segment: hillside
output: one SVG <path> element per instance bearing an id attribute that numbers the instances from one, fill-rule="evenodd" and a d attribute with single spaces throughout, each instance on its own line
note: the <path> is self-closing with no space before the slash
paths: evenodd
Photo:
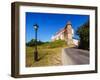
<path id="1" fill-rule="evenodd" d="M 26 47 L 26 67 L 32 67 L 39 66 L 37 67 L 42 66 L 54 66 L 61 65 L 62 64 L 61 59 L 61 54 L 62 48 L 67 47 L 66 42 L 61 40 L 56 40 L 58 41 L 50 42 L 46 42 L 40 45 L 38 45 L 38 55 L 39 61 L 34 61 L 34 46 L 28 47 Z"/>

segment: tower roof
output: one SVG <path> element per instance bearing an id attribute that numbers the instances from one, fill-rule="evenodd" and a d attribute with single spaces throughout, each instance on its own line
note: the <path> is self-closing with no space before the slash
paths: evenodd
<path id="1" fill-rule="evenodd" d="M 68 21 L 64 29 L 67 28 L 68 25 L 72 25 L 71 22 L 72 21 Z"/>
<path id="2" fill-rule="evenodd" d="M 71 25 L 71 22 L 69 21 L 68 20 L 67 25 Z"/>

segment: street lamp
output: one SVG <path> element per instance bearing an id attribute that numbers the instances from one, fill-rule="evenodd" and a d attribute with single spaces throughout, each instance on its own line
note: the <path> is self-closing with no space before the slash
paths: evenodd
<path id="1" fill-rule="evenodd" d="M 39 26 L 36 24 L 34 25 L 33 25 L 35 32 L 35 47 L 34 56 L 34 60 L 37 61 L 38 61 L 38 57 L 37 44 L 37 31 Z"/>

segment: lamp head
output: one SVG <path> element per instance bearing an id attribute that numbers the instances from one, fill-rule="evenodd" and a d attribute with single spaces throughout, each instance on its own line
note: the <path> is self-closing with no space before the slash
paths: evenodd
<path id="1" fill-rule="evenodd" d="M 40 27 L 36 24 L 32 26 L 35 28 L 33 29 L 38 30 L 38 27 Z"/>

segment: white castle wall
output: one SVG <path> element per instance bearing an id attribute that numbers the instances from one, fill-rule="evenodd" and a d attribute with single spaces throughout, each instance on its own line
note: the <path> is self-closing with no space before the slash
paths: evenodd
<path id="1" fill-rule="evenodd" d="M 73 42 L 77 47 L 79 42 L 77 39 L 73 39 Z"/>

